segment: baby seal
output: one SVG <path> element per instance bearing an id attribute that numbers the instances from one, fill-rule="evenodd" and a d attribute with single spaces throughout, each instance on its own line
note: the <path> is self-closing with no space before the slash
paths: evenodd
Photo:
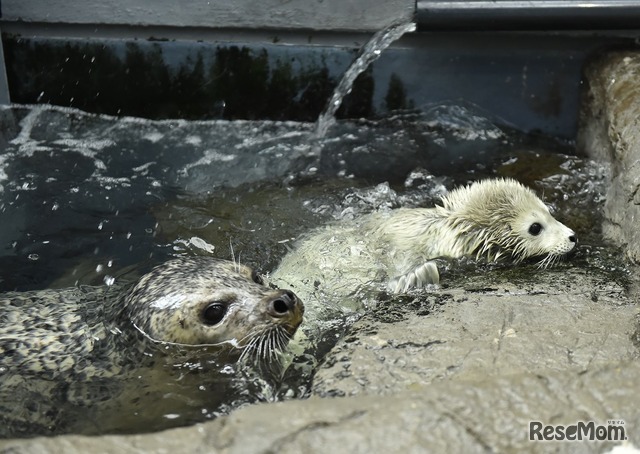
<path id="1" fill-rule="evenodd" d="M 265 287 L 260 276 L 245 265 L 208 257 L 184 257 L 171 260 L 158 266 L 131 285 L 121 289 L 92 287 L 7 293 L 0 295 L 0 417 L 2 436 L 14 436 L 24 430 L 29 434 L 49 432 L 36 427 L 51 427 L 65 418 L 54 415 L 60 404 L 69 402 L 73 394 L 76 405 L 93 406 L 92 397 L 82 395 L 82 385 L 89 383 L 107 383 L 113 377 L 138 368 L 144 358 L 166 355 L 189 346 L 202 348 L 201 356 L 219 352 L 227 358 L 243 358 L 264 361 L 272 360 L 295 333 L 302 320 L 303 304 L 293 292 Z M 24 401 L 31 401 L 32 410 Z M 102 388 L 111 389 L 108 384 Z"/>
<path id="2" fill-rule="evenodd" d="M 574 249 L 577 241 L 574 231 L 554 219 L 548 208 L 531 190 L 513 179 L 488 179 L 455 189 L 441 199 L 441 205 L 431 208 L 402 208 L 383 213 L 374 213 L 346 223 L 336 224 L 313 232 L 302 239 L 292 253 L 286 255 L 271 277 L 278 284 L 286 283 L 299 292 L 307 290 L 312 294 L 321 291 L 329 296 L 354 295 L 365 284 L 385 282 L 390 291 L 397 293 L 439 282 L 440 277 L 434 259 L 469 257 L 494 261 L 507 258 L 515 262 L 538 257 L 540 267 L 548 267 Z M 306 274 L 315 276 L 313 280 L 305 279 Z"/>

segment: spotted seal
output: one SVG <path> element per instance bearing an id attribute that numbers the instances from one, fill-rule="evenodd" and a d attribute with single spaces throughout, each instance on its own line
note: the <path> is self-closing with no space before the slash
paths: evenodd
<path id="1" fill-rule="evenodd" d="M 354 295 L 366 284 L 385 282 L 388 289 L 397 293 L 439 282 L 440 278 L 434 258 L 458 258 L 466 256 L 493 261 L 508 259 L 517 262 L 530 258 L 539 257 L 539 267 L 548 267 L 573 250 L 577 242 L 575 232 L 558 221 L 551 215 L 549 209 L 532 190 L 512 179 L 499 178 L 483 180 L 456 189 L 441 198 L 441 204 L 433 208 L 403 208 L 366 215 L 351 222 L 338 223 L 313 231 L 300 240 L 293 251 L 285 256 L 271 277 L 273 282 L 290 286 L 307 301 L 308 297 L 333 299 Z"/>
<path id="2" fill-rule="evenodd" d="M 29 435 L 59 431 L 54 426 L 60 422 L 56 402 L 73 400 L 74 405 L 92 405 L 91 396 L 83 395 L 82 383 L 108 383 L 109 379 L 136 368 L 146 356 L 159 356 L 176 350 L 170 347 L 202 349 L 202 354 L 219 353 L 235 358 L 271 361 L 275 353 L 284 348 L 303 320 L 303 304 L 293 292 L 265 287 L 260 276 L 247 266 L 209 257 L 183 257 L 170 260 L 154 268 L 134 283 L 121 289 L 101 287 L 82 287 L 65 289 L 7 293 L 0 295 L 0 421 L 2 435 L 13 436 L 29 430 Z"/>

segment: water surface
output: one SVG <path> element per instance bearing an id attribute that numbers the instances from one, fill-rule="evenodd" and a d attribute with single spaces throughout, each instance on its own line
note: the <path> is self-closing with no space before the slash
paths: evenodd
<path id="1" fill-rule="evenodd" d="M 68 287 L 78 285 L 117 285 L 132 279 L 152 265 L 173 256 L 199 254 L 239 260 L 268 274 L 300 235 L 317 226 L 377 210 L 409 206 L 431 206 L 447 189 L 484 177 L 511 176 L 534 188 L 555 211 L 558 219 L 576 230 L 580 243 L 575 257 L 566 266 L 594 266 L 617 273 L 622 265 L 616 262 L 615 250 L 602 243 L 599 225 L 608 169 L 576 155 L 574 144 L 511 130 L 472 106 L 454 104 L 427 106 L 374 121 L 340 121 L 322 138 L 314 137 L 314 123 L 252 121 L 154 121 L 87 114 L 77 110 L 40 106 L 15 106 L 1 110 L 0 177 L 0 290 L 5 291 Z M 84 433 L 149 431 L 210 419 L 250 402 L 307 396 L 315 362 L 300 356 L 283 377 L 249 375 L 204 353 L 190 352 L 188 357 L 164 365 L 121 382 L 117 409 L 122 424 L 100 426 L 100 413 L 76 417 L 92 422 L 71 430 Z M 343 320 L 309 320 L 304 323 L 319 325 L 318 355 L 323 354 L 348 328 Z M 449 269 L 450 285 L 457 285 L 464 274 L 476 270 L 475 264 Z M 167 388 L 149 391 L 160 373 Z M 536 268 L 524 266 L 523 276 L 533 278 Z"/>

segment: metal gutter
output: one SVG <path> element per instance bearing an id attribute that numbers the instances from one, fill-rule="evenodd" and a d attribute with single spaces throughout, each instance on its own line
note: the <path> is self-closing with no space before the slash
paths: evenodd
<path id="1" fill-rule="evenodd" d="M 501 0 L 473 0 L 469 1 L 457 0 L 418 0 L 416 5 L 416 21 L 420 30 L 437 30 L 441 29 L 460 30 L 607 30 L 637 29 L 640 27 L 640 2 L 632 0 L 583 1 L 579 0 L 537 0 L 523 1 Z"/>

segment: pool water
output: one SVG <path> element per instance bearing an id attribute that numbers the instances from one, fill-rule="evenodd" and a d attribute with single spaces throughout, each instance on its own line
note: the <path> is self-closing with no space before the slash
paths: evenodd
<path id="1" fill-rule="evenodd" d="M 18 291 L 86 285 L 117 286 L 134 279 L 150 266 L 177 255 L 207 255 L 240 261 L 266 273 L 274 270 L 282 256 L 294 246 L 296 237 L 314 227 L 377 210 L 408 206 L 431 206 L 449 188 L 485 177 L 511 176 L 534 188 L 554 210 L 558 219 L 576 230 L 580 242 L 574 263 L 616 271 L 621 265 L 615 261 L 615 249 L 601 242 L 599 225 L 609 168 L 580 157 L 572 143 L 512 130 L 470 105 L 446 104 L 400 112 L 376 121 L 339 121 L 322 139 L 314 138 L 314 124 L 290 122 L 148 120 L 88 114 L 77 110 L 44 106 L 13 106 L 0 111 L 0 291 Z M 303 323 L 319 327 L 313 359 L 298 354 L 285 372 L 267 377 L 239 368 L 203 350 L 167 355 L 163 360 L 141 365 L 137 373 L 123 378 L 112 391 L 118 403 L 88 409 L 69 406 L 69 420 L 79 421 L 66 427 L 42 429 L 34 426 L 29 434 L 66 432 L 87 433 L 124 433 L 152 431 L 207 420 L 254 402 L 308 396 L 314 367 L 359 314 L 338 320 L 316 320 L 312 313 Z M 472 267 L 449 270 L 453 286 L 463 273 L 474 272 Z M 5 438 L 26 432 L 3 432 Z M 58 411 L 66 411 L 62 395 Z"/>

